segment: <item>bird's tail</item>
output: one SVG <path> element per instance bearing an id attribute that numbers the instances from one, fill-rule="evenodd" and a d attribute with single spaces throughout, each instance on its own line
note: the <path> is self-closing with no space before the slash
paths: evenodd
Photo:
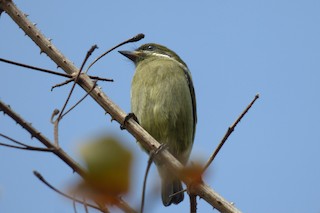
<path id="1" fill-rule="evenodd" d="M 162 201 L 164 206 L 168 206 L 172 204 L 172 203 L 177 204 L 184 200 L 184 193 L 180 191 L 182 191 L 182 186 L 181 181 L 177 179 L 173 179 L 168 177 L 162 177 Z M 177 192 L 181 192 L 182 193 L 177 193 Z M 178 194 L 175 194 L 176 193 Z M 173 195 L 174 194 L 176 195 Z M 171 196 L 172 195 L 174 196 Z"/>

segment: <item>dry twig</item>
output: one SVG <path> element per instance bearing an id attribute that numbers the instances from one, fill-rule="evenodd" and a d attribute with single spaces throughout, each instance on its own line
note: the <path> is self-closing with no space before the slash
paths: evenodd
<path id="1" fill-rule="evenodd" d="M 92 66 L 99 60 L 106 55 L 117 48 L 125 44 L 133 42 L 136 42 L 144 38 L 144 34 L 140 33 L 133 37 L 125 41 L 124 41 L 117 45 L 113 47 L 107 51 L 102 54 L 91 63 L 86 70 L 85 73 L 87 73 Z"/>
<path id="2" fill-rule="evenodd" d="M 237 119 L 228 129 L 223 138 L 219 144 L 216 149 L 213 153 L 204 167 L 202 172 L 203 174 L 210 165 L 212 163 L 216 156 L 219 152 L 222 147 L 227 140 L 228 138 L 234 130 L 237 125 L 249 110 L 255 102 L 259 97 L 259 94 L 257 94 L 251 102 L 241 114 Z"/>
<path id="3" fill-rule="evenodd" d="M 3 143 L 0 143 L 1 146 L 3 146 L 11 148 L 26 150 L 33 151 L 51 152 L 55 149 L 44 148 L 31 146 L 18 141 L 12 138 L 0 133 L 0 137 L 6 138 L 8 140 L 21 146 L 12 145 Z"/>
<path id="4" fill-rule="evenodd" d="M 140 209 L 140 213 L 143 213 L 145 200 L 146 185 L 147 181 L 148 174 L 153 161 L 155 156 L 156 155 L 164 149 L 168 148 L 166 144 L 161 144 L 161 145 L 157 150 L 151 151 L 149 157 L 145 173 L 143 184 L 142 196 Z"/>
<path id="5" fill-rule="evenodd" d="M 85 203 L 82 201 L 73 197 L 62 192 L 51 185 L 38 171 L 33 171 L 34 175 L 43 183 L 48 187 L 57 193 L 75 202 L 85 204 L 90 207 L 101 211 L 101 209 L 97 206 L 87 203 Z M 108 213 L 107 211 L 106 213 Z"/>
<path id="6" fill-rule="evenodd" d="M 0 61 L 22 67 L 39 71 L 46 73 L 47 73 L 63 77 L 69 78 L 73 78 L 73 76 L 65 73 L 62 73 L 54 71 L 47 69 L 37 67 L 13 61 L 1 58 L 0 57 Z M 94 76 L 88 75 L 90 79 L 91 78 L 93 80 L 106 81 L 111 82 L 115 81 L 112 79 L 102 78 L 98 76 Z"/>

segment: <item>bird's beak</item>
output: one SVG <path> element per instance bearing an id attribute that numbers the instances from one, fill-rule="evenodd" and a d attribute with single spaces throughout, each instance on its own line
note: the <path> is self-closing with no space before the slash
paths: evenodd
<path id="1" fill-rule="evenodd" d="M 134 62 L 138 61 L 137 60 L 140 56 L 140 52 L 134 51 L 118 51 L 119 53 L 123 55 L 129 59 Z"/>

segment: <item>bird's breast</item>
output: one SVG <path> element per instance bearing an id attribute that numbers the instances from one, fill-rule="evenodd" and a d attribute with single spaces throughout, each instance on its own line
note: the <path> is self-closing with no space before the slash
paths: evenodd
<path id="1" fill-rule="evenodd" d="M 193 115 L 192 102 L 188 84 L 183 69 L 176 65 L 171 63 L 166 63 L 149 66 L 137 66 L 135 74 L 133 78 L 131 90 L 131 101 L 132 111 L 137 117 L 141 126 L 145 129 L 157 140 L 162 143 L 170 143 L 172 152 L 178 153 L 189 149 L 192 145 L 193 137 Z"/>

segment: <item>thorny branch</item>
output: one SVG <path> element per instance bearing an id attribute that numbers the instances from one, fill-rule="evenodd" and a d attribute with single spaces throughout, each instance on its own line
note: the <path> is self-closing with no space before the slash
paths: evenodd
<path id="1" fill-rule="evenodd" d="M 31 124 L 24 120 L 21 116 L 16 113 L 7 105 L 0 100 L 0 111 L 12 118 L 13 120 L 28 132 L 31 134 L 32 138 L 35 138 L 44 145 L 63 161 L 75 172 L 79 174 L 85 180 L 87 179 L 87 175 L 84 169 L 76 162 L 66 153 L 60 148 L 56 146 L 47 138 L 35 128 L 31 126 Z M 129 205 L 119 198 L 118 202 L 118 207 L 122 209 L 125 212 L 135 213 L 136 211 L 129 206 Z"/>

